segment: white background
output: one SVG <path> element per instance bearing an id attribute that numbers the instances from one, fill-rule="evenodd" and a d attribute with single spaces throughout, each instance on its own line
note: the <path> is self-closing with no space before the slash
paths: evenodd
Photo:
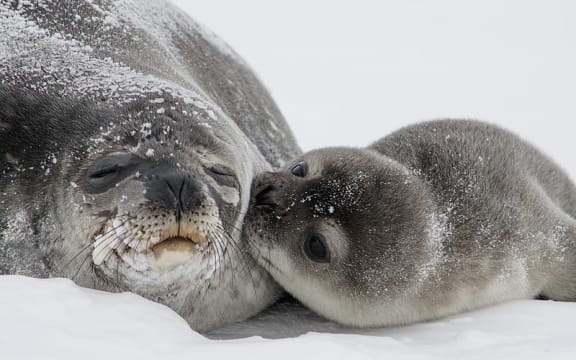
<path id="1" fill-rule="evenodd" d="M 214 0 L 174 0 L 178 5 L 225 40 L 249 63 L 269 89 L 286 117 L 303 149 L 339 145 L 365 146 L 390 132 L 410 123 L 444 117 L 480 119 L 498 124 L 512 130 L 533 143 L 553 158 L 575 178 L 576 118 L 576 1 L 487 0 L 477 1 L 445 0 L 352 1 L 304 0 L 277 1 L 255 0 L 230 1 Z"/>

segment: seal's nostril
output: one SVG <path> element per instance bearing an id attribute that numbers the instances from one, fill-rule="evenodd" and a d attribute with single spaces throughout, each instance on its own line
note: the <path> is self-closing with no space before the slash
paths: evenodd
<path id="1" fill-rule="evenodd" d="M 260 188 L 255 196 L 254 203 L 255 207 L 262 210 L 270 210 L 278 205 L 277 201 L 276 201 L 274 196 L 276 188 L 272 185 L 267 185 Z"/>

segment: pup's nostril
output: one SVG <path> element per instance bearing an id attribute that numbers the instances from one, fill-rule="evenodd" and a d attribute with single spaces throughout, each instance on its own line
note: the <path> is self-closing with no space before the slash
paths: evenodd
<path id="1" fill-rule="evenodd" d="M 270 210 L 278 205 L 274 198 L 274 194 L 276 189 L 273 185 L 267 185 L 257 192 L 254 201 L 254 206 L 259 209 L 264 210 Z"/>

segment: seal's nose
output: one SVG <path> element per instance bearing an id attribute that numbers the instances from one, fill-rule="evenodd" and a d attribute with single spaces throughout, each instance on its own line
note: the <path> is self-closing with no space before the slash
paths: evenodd
<path id="1" fill-rule="evenodd" d="M 182 214 L 192 210 L 200 206 L 201 202 L 201 193 L 200 184 L 187 173 L 174 169 L 158 169 L 150 177 L 147 183 L 147 188 L 146 197 L 151 201 L 162 204 L 168 209 L 173 209 L 177 221 L 181 220 Z"/>
<path id="2" fill-rule="evenodd" d="M 281 190 L 282 186 L 278 182 L 276 178 L 277 174 L 275 173 L 265 173 L 256 177 L 253 184 L 252 193 L 253 194 L 252 207 L 256 210 L 267 213 L 275 210 L 283 205 Z"/>
<path id="3" fill-rule="evenodd" d="M 262 184 L 256 193 L 254 201 L 254 206 L 259 209 L 264 210 L 270 210 L 273 208 L 278 206 L 276 199 L 276 187 L 270 185 Z"/>

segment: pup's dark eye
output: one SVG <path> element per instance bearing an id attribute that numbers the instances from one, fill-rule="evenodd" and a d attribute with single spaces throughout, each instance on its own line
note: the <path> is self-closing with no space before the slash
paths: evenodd
<path id="1" fill-rule="evenodd" d="M 224 166 L 216 164 L 207 169 L 208 171 L 213 178 L 221 185 L 232 187 L 236 187 L 237 185 L 236 176 L 233 170 Z"/>
<path id="2" fill-rule="evenodd" d="M 315 262 L 322 263 L 330 261 L 330 252 L 325 239 L 323 235 L 317 233 L 313 233 L 307 238 L 304 243 L 304 252 L 308 258 Z"/>
<path id="3" fill-rule="evenodd" d="M 308 171 L 308 166 L 306 162 L 302 161 L 294 165 L 290 168 L 290 172 L 294 175 L 300 177 L 304 177 L 307 175 Z"/>
<path id="4" fill-rule="evenodd" d="M 93 193 L 98 193 L 106 191 L 131 173 L 143 160 L 132 154 L 114 154 L 112 155 L 106 156 L 96 161 L 86 172 L 86 177 L 87 191 Z"/>

